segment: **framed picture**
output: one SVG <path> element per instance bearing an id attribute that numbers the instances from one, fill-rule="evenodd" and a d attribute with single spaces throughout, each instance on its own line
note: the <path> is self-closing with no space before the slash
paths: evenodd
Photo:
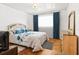
<path id="1" fill-rule="evenodd" d="M 69 34 L 71 35 L 75 35 L 75 11 L 74 11 L 70 13 L 68 17 L 69 18 L 68 21 L 68 26 Z"/>

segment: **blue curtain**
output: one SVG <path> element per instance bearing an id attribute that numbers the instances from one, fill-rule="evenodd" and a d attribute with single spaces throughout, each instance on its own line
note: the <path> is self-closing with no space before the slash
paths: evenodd
<path id="1" fill-rule="evenodd" d="M 33 29 L 34 31 L 38 31 L 38 15 L 33 15 Z"/>
<path id="2" fill-rule="evenodd" d="M 59 33 L 60 31 L 60 13 L 58 12 L 54 12 L 53 15 L 53 26 L 54 24 L 53 31 L 53 38 L 59 39 L 60 35 Z"/>

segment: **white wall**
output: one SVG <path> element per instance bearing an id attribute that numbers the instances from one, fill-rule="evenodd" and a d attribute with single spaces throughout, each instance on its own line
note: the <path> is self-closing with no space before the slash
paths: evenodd
<path id="1" fill-rule="evenodd" d="M 27 27 L 32 30 L 33 30 L 33 15 L 29 14 L 27 16 Z"/>
<path id="2" fill-rule="evenodd" d="M 68 24 L 67 13 L 67 9 L 63 9 L 65 10 L 61 10 L 60 13 L 60 38 L 63 38 L 63 36 L 62 32 L 67 32 L 68 30 Z"/>
<path id="3" fill-rule="evenodd" d="M 0 30 L 5 30 L 7 25 L 9 24 L 16 23 L 21 23 L 26 24 L 27 21 L 26 20 L 27 16 L 26 18 L 27 14 L 14 9 L 4 5 L 0 4 Z"/>
<path id="4" fill-rule="evenodd" d="M 63 10 L 60 11 L 60 32 L 67 31 L 68 31 L 68 16 L 70 12 L 75 11 L 75 22 L 76 20 L 75 24 L 76 22 L 75 27 L 76 35 L 79 36 L 79 9 L 78 5 L 79 7 L 79 3 L 69 3 L 67 9 Z"/>
<path id="5" fill-rule="evenodd" d="M 78 8 L 79 4 L 77 3 L 69 3 L 67 9 L 68 10 L 63 10 L 59 12 L 61 12 L 60 15 L 60 32 L 67 31 L 68 31 L 68 16 L 70 12 L 75 11 L 75 19 L 76 23 L 75 27 L 76 35 L 78 35 L 79 37 L 79 6 Z"/>
<path id="6" fill-rule="evenodd" d="M 68 25 L 67 14 L 67 10 L 61 10 L 60 13 L 60 32 L 67 31 L 68 29 Z"/>

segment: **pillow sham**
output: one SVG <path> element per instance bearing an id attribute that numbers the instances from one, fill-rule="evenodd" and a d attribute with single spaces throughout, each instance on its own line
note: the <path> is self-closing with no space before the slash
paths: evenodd
<path id="1" fill-rule="evenodd" d="M 20 29 L 16 29 L 14 33 L 15 34 L 20 34 L 21 33 Z"/>
<path id="2" fill-rule="evenodd" d="M 29 31 L 25 28 L 19 28 L 15 30 L 15 34 L 19 34 Z"/>

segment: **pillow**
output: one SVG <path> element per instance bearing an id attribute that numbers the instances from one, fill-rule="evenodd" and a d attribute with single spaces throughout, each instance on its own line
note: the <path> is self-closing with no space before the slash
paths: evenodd
<path id="1" fill-rule="evenodd" d="M 21 28 L 21 32 L 24 33 L 24 32 L 28 32 L 29 31 L 25 28 Z"/>
<path id="2" fill-rule="evenodd" d="M 21 31 L 28 32 L 32 30 L 24 27 L 20 28 L 23 30 Z"/>
<path id="3" fill-rule="evenodd" d="M 25 29 L 25 32 L 27 32 L 29 31 Z"/>
<path id="4" fill-rule="evenodd" d="M 19 34 L 29 31 L 25 28 L 18 28 L 15 30 L 15 34 Z"/>
<path id="5" fill-rule="evenodd" d="M 21 32 L 21 30 L 15 30 L 15 34 L 20 34 Z"/>
<path id="6" fill-rule="evenodd" d="M 20 32 L 21 30 L 21 33 L 23 33 L 25 32 L 25 30 L 21 28 Z"/>

